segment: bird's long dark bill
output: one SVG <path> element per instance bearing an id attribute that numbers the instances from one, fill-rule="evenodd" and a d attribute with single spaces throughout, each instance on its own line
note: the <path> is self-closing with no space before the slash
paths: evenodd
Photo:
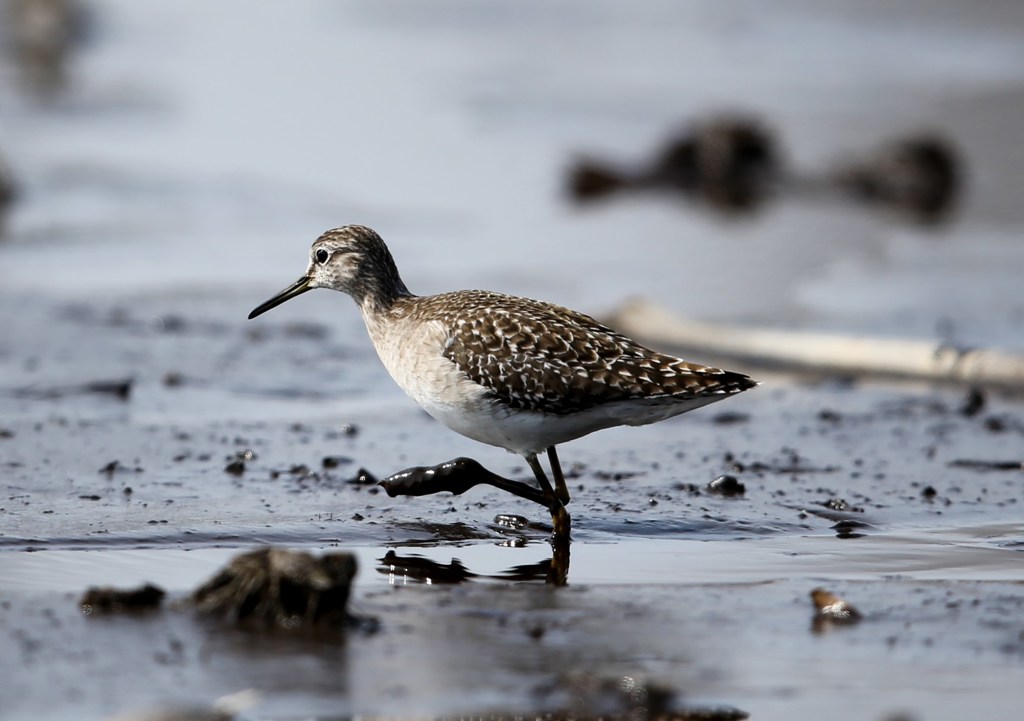
<path id="1" fill-rule="evenodd" d="M 248 316 L 250 320 L 295 297 L 307 291 L 312 289 L 310 285 L 311 279 L 308 277 L 302 277 L 293 284 L 254 309 Z"/>

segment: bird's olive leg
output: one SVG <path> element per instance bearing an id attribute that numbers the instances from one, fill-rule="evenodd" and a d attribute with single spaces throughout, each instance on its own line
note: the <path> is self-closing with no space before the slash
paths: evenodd
<path id="1" fill-rule="evenodd" d="M 570 502 L 570 497 L 556 451 L 556 447 L 552 445 L 547 450 L 548 457 L 555 483 L 555 489 L 557 496 L 564 506 Z"/>
<path id="2" fill-rule="evenodd" d="M 552 487 L 537 458 L 536 454 L 532 453 L 525 456 L 548 502 L 547 506 L 551 514 L 554 529 L 553 534 L 556 539 L 568 539 L 571 525 L 571 519 L 562 502 Z"/>
<path id="3" fill-rule="evenodd" d="M 561 536 L 557 536 L 552 538 L 551 542 L 553 554 L 547 569 L 545 582 L 550 585 L 559 586 L 565 586 L 567 582 L 570 560 L 570 542 L 568 537 Z"/>

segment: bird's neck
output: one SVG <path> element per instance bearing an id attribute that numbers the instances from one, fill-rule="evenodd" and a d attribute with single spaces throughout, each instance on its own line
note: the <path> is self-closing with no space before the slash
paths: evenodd
<path id="1" fill-rule="evenodd" d="M 363 259 L 357 276 L 359 280 L 349 290 L 366 317 L 386 315 L 398 300 L 412 296 L 402 279 L 392 257 L 385 249 L 382 253 L 366 255 Z"/>
<path id="2" fill-rule="evenodd" d="M 413 297 L 396 271 L 393 276 L 377 279 L 381 281 L 365 287 L 364 291 L 354 297 L 365 318 L 382 318 L 388 315 L 400 300 Z"/>

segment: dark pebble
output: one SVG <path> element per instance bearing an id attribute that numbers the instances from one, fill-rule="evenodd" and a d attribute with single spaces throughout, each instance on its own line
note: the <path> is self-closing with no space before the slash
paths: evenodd
<path id="1" fill-rule="evenodd" d="M 347 483 L 355 485 L 375 485 L 378 483 L 378 479 L 370 472 L 364 468 L 360 468 L 356 476 L 346 481 Z"/>
<path id="2" fill-rule="evenodd" d="M 840 521 L 833 525 L 832 529 L 836 531 L 836 536 L 841 539 L 854 539 L 864 537 L 865 534 L 858 531 L 858 529 L 866 528 L 867 524 L 855 520 L 850 519 Z"/>
<path id="3" fill-rule="evenodd" d="M 750 418 L 749 414 L 737 412 L 724 412 L 716 415 L 712 418 L 712 422 L 719 425 L 731 425 L 748 422 Z"/>
<path id="4" fill-rule="evenodd" d="M 122 400 L 127 400 L 130 396 L 133 382 L 131 378 L 121 381 L 97 381 L 85 384 L 82 388 L 87 392 L 112 395 Z"/>
<path id="5" fill-rule="evenodd" d="M 986 399 L 981 389 L 973 386 L 968 392 L 960 408 L 959 412 L 966 417 L 973 417 L 979 414 L 984 408 L 986 404 Z"/>
<path id="6" fill-rule="evenodd" d="M 343 464 L 352 463 L 353 459 L 345 456 L 327 456 L 322 459 L 322 467 L 330 469 L 335 468 Z"/>
<path id="7" fill-rule="evenodd" d="M 1001 461 L 997 460 L 963 459 L 956 459 L 948 463 L 948 467 L 963 468 L 978 470 L 1013 471 L 1024 470 L 1024 462 L 1016 460 Z"/>
<path id="8" fill-rule="evenodd" d="M 1006 420 L 998 416 L 991 416 L 986 418 L 983 425 L 986 430 L 993 433 L 1001 433 L 1007 430 Z"/>
<path id="9" fill-rule="evenodd" d="M 745 495 L 745 485 L 738 480 L 735 476 L 727 475 L 721 475 L 710 482 L 706 485 L 706 489 L 710 492 L 729 497 L 740 496 Z"/>
<path id="10" fill-rule="evenodd" d="M 838 498 L 832 498 L 822 503 L 827 508 L 837 511 L 847 511 L 852 510 L 849 504 L 844 499 Z"/>
<path id="11" fill-rule="evenodd" d="M 240 460 L 236 460 L 227 464 L 224 469 L 227 473 L 234 475 L 242 475 L 246 469 L 245 463 Z"/>

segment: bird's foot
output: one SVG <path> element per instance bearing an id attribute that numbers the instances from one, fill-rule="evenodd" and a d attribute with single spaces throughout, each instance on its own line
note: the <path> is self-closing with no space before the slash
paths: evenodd
<path id="1" fill-rule="evenodd" d="M 521 482 L 509 480 L 486 469 L 478 462 L 469 458 L 461 457 L 433 466 L 421 466 L 409 468 L 394 474 L 380 481 L 379 485 L 392 497 L 403 495 L 410 496 L 423 496 L 446 491 L 459 495 L 479 484 L 487 484 L 542 505 L 550 506 L 549 499 L 541 490 Z"/>
<path id="2" fill-rule="evenodd" d="M 552 542 L 569 542 L 571 519 L 561 500 L 553 491 L 545 492 L 538 488 L 519 481 L 509 480 L 486 469 L 478 462 L 469 458 L 461 457 L 433 466 L 419 466 L 406 469 L 381 480 L 379 484 L 391 497 L 402 496 L 423 496 L 446 491 L 458 496 L 478 484 L 490 485 L 546 507 L 551 515 L 553 527 Z"/>
<path id="3" fill-rule="evenodd" d="M 481 482 L 480 473 L 490 473 L 474 460 L 467 458 L 458 458 L 433 466 L 419 466 L 406 469 L 387 477 L 379 482 L 389 496 L 423 496 L 445 491 L 459 495 Z"/>

